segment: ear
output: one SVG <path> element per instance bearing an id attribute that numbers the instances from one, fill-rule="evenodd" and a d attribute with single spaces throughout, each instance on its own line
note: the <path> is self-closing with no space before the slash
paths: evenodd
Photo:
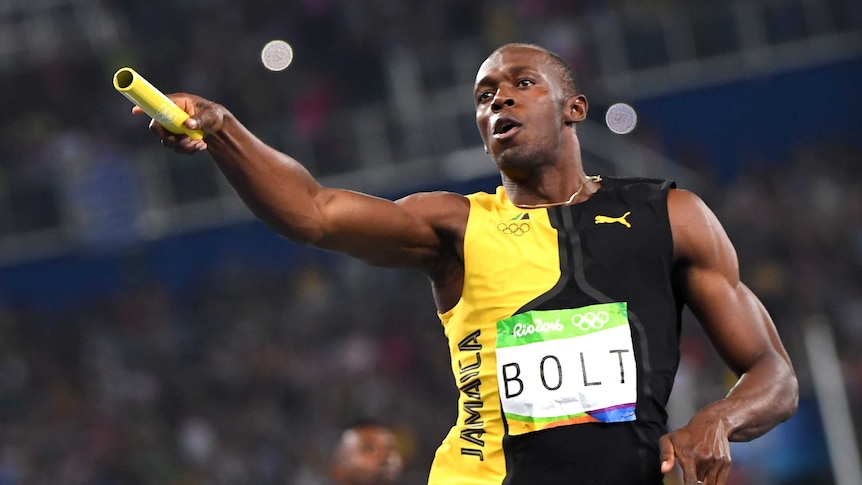
<path id="1" fill-rule="evenodd" d="M 588 102 L 586 96 L 579 94 L 578 95 L 570 96 L 566 99 L 564 118 L 565 123 L 569 125 L 583 121 L 586 117 L 588 109 Z"/>

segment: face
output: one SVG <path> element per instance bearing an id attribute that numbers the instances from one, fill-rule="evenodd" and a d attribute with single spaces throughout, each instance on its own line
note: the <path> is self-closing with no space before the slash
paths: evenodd
<path id="1" fill-rule="evenodd" d="M 586 111 L 586 102 L 583 96 L 566 97 L 561 86 L 558 68 L 547 53 L 533 48 L 511 46 L 491 55 L 482 65 L 478 71 L 474 93 L 477 124 L 487 151 L 503 170 L 548 161 L 556 161 L 560 152 L 566 148 L 563 141 L 570 131 L 569 124 L 582 120 Z"/>
<path id="2" fill-rule="evenodd" d="M 353 485 L 383 485 L 395 483 L 400 477 L 402 469 L 402 460 L 397 450 L 393 434 L 386 428 L 375 426 L 368 426 L 346 431 L 342 437 L 337 454 L 337 461 L 333 470 L 333 476 L 339 483 Z"/>

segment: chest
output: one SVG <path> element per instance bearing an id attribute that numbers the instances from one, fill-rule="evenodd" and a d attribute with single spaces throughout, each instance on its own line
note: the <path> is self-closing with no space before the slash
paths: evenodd
<path id="1" fill-rule="evenodd" d="M 547 288 L 558 280 L 562 274 L 577 272 L 588 275 L 593 280 L 617 281 L 666 266 L 672 252 L 670 234 L 666 214 L 650 204 L 636 204 L 622 200 L 541 210 L 501 212 L 488 217 L 469 231 L 465 238 L 465 286 L 499 291 L 522 291 L 518 287 Z"/>

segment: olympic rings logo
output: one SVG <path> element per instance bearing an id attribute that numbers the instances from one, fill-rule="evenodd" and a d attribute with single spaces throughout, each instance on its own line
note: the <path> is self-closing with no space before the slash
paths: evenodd
<path id="1" fill-rule="evenodd" d="M 508 223 L 504 222 L 500 222 L 497 226 L 498 230 L 505 234 L 520 236 L 525 234 L 530 231 L 530 227 L 529 223 L 523 222 L 510 222 Z"/>
<path id="2" fill-rule="evenodd" d="M 596 312 L 587 312 L 583 314 L 576 314 L 571 317 L 571 324 L 583 331 L 591 330 L 598 330 L 604 327 L 604 326 L 609 320 L 609 314 L 605 311 L 600 311 Z"/>
<path id="3" fill-rule="evenodd" d="M 159 108 L 155 114 L 155 118 L 162 124 L 172 125 L 176 123 L 177 114 L 171 108 L 167 103 L 163 103 Z"/>

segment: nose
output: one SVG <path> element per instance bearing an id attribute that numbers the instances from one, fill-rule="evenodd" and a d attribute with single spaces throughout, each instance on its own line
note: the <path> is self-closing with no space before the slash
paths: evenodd
<path id="1" fill-rule="evenodd" d="M 514 106 L 515 102 L 514 98 L 509 94 L 508 90 L 501 86 L 497 91 L 491 104 L 492 110 L 496 112 L 501 111 L 505 105 L 509 107 Z"/>

